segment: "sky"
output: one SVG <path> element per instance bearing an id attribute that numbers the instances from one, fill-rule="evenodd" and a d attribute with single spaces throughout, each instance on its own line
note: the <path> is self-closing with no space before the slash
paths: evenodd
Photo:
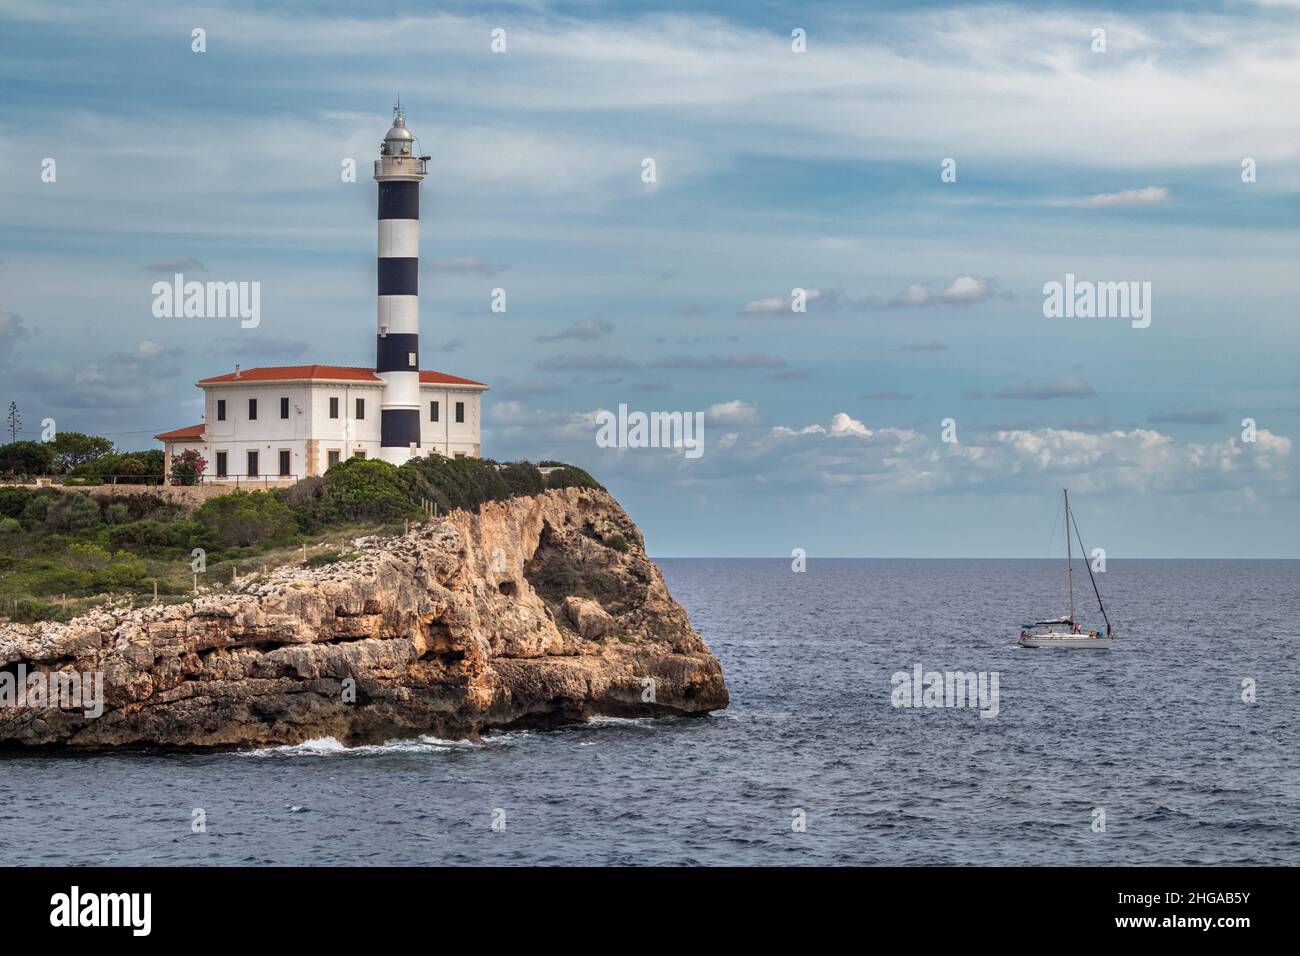
<path id="1" fill-rule="evenodd" d="M 1300 3 L 1140 4 L 674 4 L 0 3 L 0 402 L 17 401 L 29 439 L 41 423 L 109 436 L 120 449 L 159 447 L 152 434 L 202 420 L 197 380 L 241 365 L 374 364 L 375 187 L 368 172 L 399 96 L 431 170 L 421 189 L 421 366 L 485 381 L 483 455 L 499 459 L 561 459 L 586 467 L 621 500 L 658 556 L 1052 557 L 1060 552 L 1059 491 L 1067 485 L 1086 545 L 1127 557 L 1300 557 L 1295 441 L 1300 419 L 1296 299 L 1300 267 Z M 191 280 L 260 282 L 261 320 L 154 318 L 152 285 L 178 271 Z M 618 408 L 703 415 L 703 449 L 600 446 L 598 415 Z M 1045 285 L 1081 281 L 1149 283 L 1149 319 L 1044 315 Z M 493 289 L 505 289 L 506 311 L 491 311 Z"/>

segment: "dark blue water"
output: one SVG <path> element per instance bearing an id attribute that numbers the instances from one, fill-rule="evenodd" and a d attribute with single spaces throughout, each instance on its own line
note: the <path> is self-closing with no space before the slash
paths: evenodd
<path id="1" fill-rule="evenodd" d="M 468 864 L 1300 864 L 1300 785 L 1297 562 L 1111 561 L 1100 582 L 1120 638 L 1112 652 L 1023 651 L 1013 641 L 1022 618 L 1061 611 L 1062 561 L 813 561 L 805 574 L 792 574 L 788 561 L 664 560 L 669 586 L 721 659 L 732 696 L 730 710 L 706 719 L 600 723 L 552 732 L 504 734 L 475 745 L 416 740 L 347 752 L 324 743 L 252 754 L 52 756 L 0 754 L 0 864 Z M 919 663 L 929 669 L 998 672 L 999 716 L 983 720 L 974 709 L 894 709 L 890 677 Z M 1256 681 L 1257 703 L 1243 704 L 1241 681 Z M 206 814 L 206 833 L 190 832 L 195 808 Z M 806 814 L 806 833 L 791 829 L 796 808 Z M 492 830 L 493 810 L 504 810 L 505 830 Z M 1093 832 L 1096 808 L 1105 811 L 1105 832 Z"/>

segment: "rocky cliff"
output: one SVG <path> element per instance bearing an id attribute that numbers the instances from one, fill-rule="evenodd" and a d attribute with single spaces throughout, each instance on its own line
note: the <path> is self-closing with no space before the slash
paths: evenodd
<path id="1" fill-rule="evenodd" d="M 478 515 L 458 511 L 397 537 L 362 541 L 358 557 L 317 568 L 286 567 L 246 580 L 227 593 L 200 596 L 191 603 L 131 610 L 99 610 L 66 624 L 0 625 L 0 678 L 25 672 L 103 673 L 103 715 L 88 717 L 83 709 L 0 705 L 0 744 L 103 746 L 267 746 L 331 735 L 350 745 L 427 734 L 448 738 L 474 736 L 486 728 L 549 726 L 597 715 L 640 716 L 705 713 L 728 705 L 720 665 L 669 593 L 658 568 L 644 553 L 641 533 L 613 498 L 603 491 L 572 488 L 485 504 Z"/>

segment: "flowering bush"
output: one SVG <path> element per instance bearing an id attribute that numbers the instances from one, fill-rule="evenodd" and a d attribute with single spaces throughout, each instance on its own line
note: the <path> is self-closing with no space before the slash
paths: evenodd
<path id="1" fill-rule="evenodd" d="M 171 475 L 173 483 L 183 485 L 194 485 L 206 470 L 207 462 L 198 451 L 189 449 L 172 458 Z"/>

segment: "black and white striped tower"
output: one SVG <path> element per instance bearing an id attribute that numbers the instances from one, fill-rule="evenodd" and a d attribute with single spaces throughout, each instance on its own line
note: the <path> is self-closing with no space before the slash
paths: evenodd
<path id="1" fill-rule="evenodd" d="M 381 400 L 381 458 L 396 465 L 410 460 L 412 445 L 420 446 L 418 304 L 419 191 L 429 157 L 415 155 L 414 139 L 405 124 L 405 113 L 399 103 L 394 109 L 395 119 L 384 140 L 373 174 L 378 184 L 378 327 L 376 373 L 384 382 Z"/>

